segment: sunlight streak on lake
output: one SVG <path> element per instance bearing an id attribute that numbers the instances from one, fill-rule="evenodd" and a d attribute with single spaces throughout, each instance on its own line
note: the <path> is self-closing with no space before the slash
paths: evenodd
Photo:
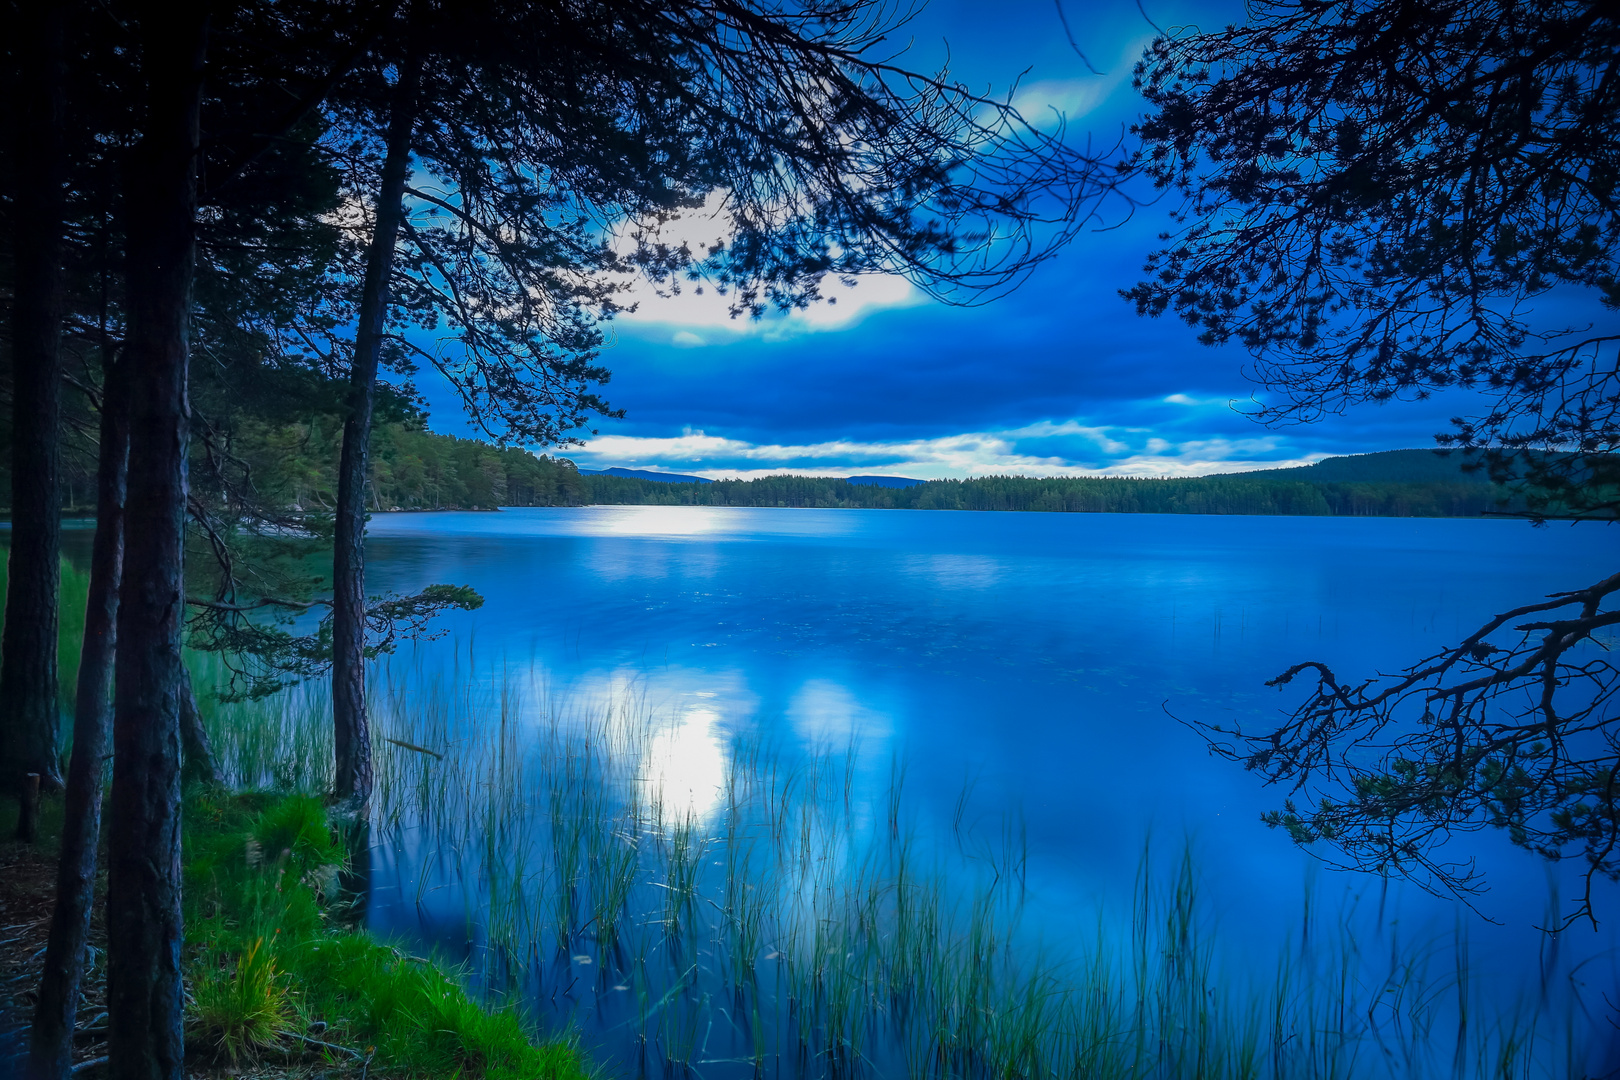
<path id="1" fill-rule="evenodd" d="M 720 805 L 726 775 L 727 755 L 718 727 L 720 717 L 713 709 L 699 706 L 686 709 L 676 723 L 655 732 L 642 767 L 643 782 L 649 802 L 661 802 L 666 816 L 679 820 L 688 817 L 698 822 L 706 822 Z"/>

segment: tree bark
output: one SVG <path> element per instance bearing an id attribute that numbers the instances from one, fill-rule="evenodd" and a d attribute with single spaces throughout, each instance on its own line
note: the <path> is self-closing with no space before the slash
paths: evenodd
<path id="1" fill-rule="evenodd" d="M 191 677 L 188 671 L 183 673 L 179 689 L 181 742 L 183 751 L 182 779 L 185 784 L 199 784 L 205 787 L 218 788 L 223 786 L 223 779 L 201 716 Z"/>
<path id="2" fill-rule="evenodd" d="M 389 288 L 403 208 L 417 102 L 418 66 L 408 54 L 393 95 L 384 162 L 377 201 L 375 227 L 367 258 L 350 381 L 338 479 L 334 552 L 333 685 L 335 753 L 335 795 L 361 811 L 369 801 L 373 778 L 368 716 L 365 701 L 365 618 L 364 553 L 365 485 L 377 373 L 389 299 Z"/>
<path id="3" fill-rule="evenodd" d="M 346 857 L 339 871 L 337 888 L 342 899 L 338 907 L 343 925 L 359 929 L 365 929 L 373 876 L 373 867 L 368 819 L 358 816 L 342 830 L 342 838 L 346 851 Z"/>
<path id="4" fill-rule="evenodd" d="M 126 214 L 130 436 L 124 573 L 118 614 L 115 670 L 114 765 L 109 845 L 108 1058 L 113 1080 L 181 1080 L 183 1069 L 181 943 L 179 687 L 182 679 L 181 638 L 184 618 L 183 543 L 187 488 L 189 308 L 194 263 L 200 106 L 208 25 L 207 5 L 196 0 L 149 0 L 138 9 L 146 104 L 145 128 L 129 163 Z"/>
<path id="5" fill-rule="evenodd" d="M 100 420 L 96 527 L 75 706 L 73 746 L 68 772 L 55 904 L 30 1042 L 32 1080 L 65 1080 L 71 1073 L 74 1030 L 94 893 L 104 774 L 110 731 L 110 699 L 123 554 L 123 524 L 128 438 L 124 388 L 119 384 L 122 362 L 107 363 Z"/>
<path id="6" fill-rule="evenodd" d="M 26 0 L 17 6 L 15 54 L 18 58 L 14 121 L 16 161 L 28 163 L 18 170 L 14 222 L 12 524 L 4 630 L 0 642 L 0 741 L 8 789 L 20 793 L 24 775 L 37 772 L 47 790 L 61 788 L 58 741 L 59 716 L 57 674 L 60 531 L 59 425 L 62 377 L 60 346 L 65 286 L 62 268 L 65 164 L 64 129 L 64 5 L 46 0 Z"/>
<path id="7" fill-rule="evenodd" d="M 38 773 L 30 772 L 25 775 L 20 789 L 18 818 L 15 839 L 27 844 L 33 844 L 37 840 L 39 813 L 40 777 Z"/>

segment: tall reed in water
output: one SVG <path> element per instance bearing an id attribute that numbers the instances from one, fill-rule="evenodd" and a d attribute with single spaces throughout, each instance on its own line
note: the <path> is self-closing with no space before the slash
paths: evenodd
<path id="1" fill-rule="evenodd" d="M 458 650 L 454 680 L 399 661 L 380 666 L 372 694 L 379 756 L 375 839 L 402 906 L 417 909 L 425 934 L 469 956 L 468 978 L 490 989 L 519 990 L 546 1025 L 576 1024 L 601 1054 L 639 1047 L 637 1066 L 653 1076 L 687 1071 L 932 1077 L 1287 1078 L 1553 1076 L 1579 1074 L 1582 1036 L 1577 1004 L 1554 982 L 1522 1003 L 1480 997 L 1466 942 L 1408 942 L 1386 929 L 1378 952 L 1306 911 L 1295 940 L 1269 965 L 1236 963 L 1219 948 L 1193 856 L 1144 853 L 1128 918 L 1097 911 L 1091 931 L 1037 926 L 1026 906 L 1030 861 L 1021 820 L 1011 814 L 988 829 L 930 835 L 911 819 L 902 760 L 873 782 L 856 747 L 772 746 L 750 737 L 701 732 L 628 696 L 586 704 L 555 700 L 513 671 L 482 671 Z M 321 689 L 311 688 L 281 700 L 209 710 L 221 756 L 237 783 L 318 789 L 329 777 L 330 737 Z M 704 755 L 723 757 L 713 770 L 681 771 Z"/>

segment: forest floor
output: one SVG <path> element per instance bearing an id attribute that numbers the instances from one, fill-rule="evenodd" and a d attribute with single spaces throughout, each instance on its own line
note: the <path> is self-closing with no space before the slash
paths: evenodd
<path id="1" fill-rule="evenodd" d="M 20 1075 L 41 974 L 53 907 L 56 871 L 56 833 L 60 816 L 47 801 L 40 842 L 31 844 L 14 840 L 11 821 L 0 822 L 0 907 L 0 1077 Z M 81 991 L 75 1047 L 75 1073 L 89 1078 L 97 1075 L 97 1064 L 104 1060 L 107 1019 L 105 1008 L 105 875 L 99 881 L 92 916 L 89 960 Z"/>
<path id="2" fill-rule="evenodd" d="M 13 839 L 15 814 L 0 816 L 0 881 L 0 1080 L 21 1079 L 53 908 L 56 870 L 55 834 L 59 816 L 47 802 L 39 842 L 30 845 Z M 74 1075 L 92 1080 L 104 1074 L 107 1016 L 105 1008 L 105 872 L 98 880 L 90 938 L 91 956 L 79 1006 Z M 187 1074 L 196 1080 L 334 1080 L 363 1073 L 363 1068 L 342 1069 L 325 1062 L 258 1060 L 232 1064 L 189 1060 Z"/>
<path id="3" fill-rule="evenodd" d="M 186 911 L 187 1077 L 191 1080 L 377 1080 L 405 1074 L 423 1080 L 585 1080 L 594 1074 L 569 1039 L 535 1041 L 514 1012 L 486 1009 L 459 984 L 452 970 L 404 953 L 340 919 L 317 882 L 333 874 L 342 857 L 335 833 L 317 799 L 200 792 L 186 809 Z M 13 840 L 16 805 L 0 802 L 0 954 L 0 1080 L 21 1077 L 53 908 L 61 802 L 47 799 L 41 807 L 40 839 L 31 845 Z M 74 1075 L 95 1080 L 106 1074 L 105 873 L 97 885 L 86 979 L 78 1012 Z M 281 854 L 261 860 L 261 849 Z"/>
<path id="4" fill-rule="evenodd" d="M 24 843 L 11 839 L 13 828 L 6 822 L 0 848 L 0 1077 L 21 1073 L 19 1056 L 25 1051 L 52 913 L 56 868 L 53 845 Z M 87 1064 L 101 1056 L 106 1022 L 104 963 L 105 922 L 103 897 L 98 896 L 92 918 L 92 940 L 95 953 L 83 990 L 79 1014 L 82 1033 L 76 1041 L 75 1060 L 86 1076 L 92 1075 Z"/>

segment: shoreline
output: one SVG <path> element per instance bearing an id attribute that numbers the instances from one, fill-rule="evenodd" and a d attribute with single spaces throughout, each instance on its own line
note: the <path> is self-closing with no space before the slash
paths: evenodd
<path id="1" fill-rule="evenodd" d="M 516 1010 L 486 1008 L 443 963 L 407 954 L 353 923 L 339 880 L 347 861 L 336 830 L 318 799 L 265 792 L 222 793 L 193 788 L 184 800 L 183 874 L 185 878 L 186 1070 L 189 1077 L 255 1076 L 261 1080 L 398 1074 L 433 1080 L 463 1077 L 471 1061 L 488 1080 L 586 1080 L 596 1073 L 571 1038 L 533 1039 Z M 40 839 L 32 845 L 8 839 L 0 843 L 0 918 L 10 933 L 0 943 L 0 1075 L 20 1074 L 54 901 L 56 830 L 60 828 L 61 801 L 56 797 L 43 803 Z M 74 1074 L 92 1078 L 105 1074 L 105 856 L 99 860 L 89 957 L 77 1020 Z M 0 835 L 9 836 L 15 809 L 0 807 Z"/>

